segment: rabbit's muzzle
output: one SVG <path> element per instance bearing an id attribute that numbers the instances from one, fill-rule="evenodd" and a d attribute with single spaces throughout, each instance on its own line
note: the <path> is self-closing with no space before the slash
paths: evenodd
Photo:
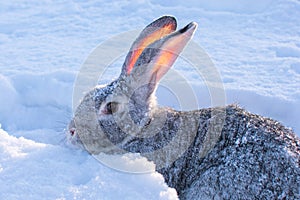
<path id="1" fill-rule="evenodd" d="M 67 143 L 73 146 L 80 147 L 82 146 L 82 143 L 80 139 L 76 130 L 76 127 L 73 119 L 72 121 L 71 119 L 70 123 L 69 123 L 65 133 L 66 135 Z"/>

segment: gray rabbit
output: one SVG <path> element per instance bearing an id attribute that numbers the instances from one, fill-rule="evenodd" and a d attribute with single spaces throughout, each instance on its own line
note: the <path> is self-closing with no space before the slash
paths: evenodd
<path id="1" fill-rule="evenodd" d="M 170 68 L 178 56 L 195 32 L 197 24 L 193 22 L 176 32 L 176 18 L 169 16 L 163 16 L 150 24 L 144 29 L 133 44 L 125 60 L 119 78 L 106 86 L 97 86 L 87 93 L 79 105 L 68 127 L 67 136 L 69 142 L 83 147 L 92 154 L 98 154 L 102 152 L 110 154 L 116 153 L 120 154 L 128 152 L 139 153 L 155 163 L 157 171 L 163 175 L 167 184 L 177 190 L 180 199 L 300 199 L 300 140 L 292 131 L 274 120 L 250 113 L 234 105 L 190 111 L 177 111 L 170 108 L 157 106 L 154 94 L 159 81 Z"/>

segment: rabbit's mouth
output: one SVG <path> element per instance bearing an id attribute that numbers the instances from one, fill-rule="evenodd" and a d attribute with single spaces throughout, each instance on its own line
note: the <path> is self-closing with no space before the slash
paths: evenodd
<path id="1" fill-rule="evenodd" d="M 75 147 L 82 148 L 83 146 L 83 145 L 80 139 L 76 130 L 75 124 L 74 121 L 75 120 L 71 120 L 66 130 L 66 138 L 67 144 L 72 146 Z"/>

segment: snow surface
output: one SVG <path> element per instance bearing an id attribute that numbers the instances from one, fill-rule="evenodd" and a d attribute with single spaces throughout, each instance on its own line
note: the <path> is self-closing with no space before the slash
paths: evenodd
<path id="1" fill-rule="evenodd" d="M 144 27 L 154 19 L 165 14 L 176 15 L 180 28 L 191 21 L 195 21 L 200 25 L 193 39 L 208 53 L 221 75 L 227 96 L 227 104 L 236 103 L 252 112 L 276 119 L 293 129 L 300 135 L 300 15 L 300 0 L 267 0 L 263 1 L 231 0 L 225 1 L 217 0 L 207 1 L 203 0 L 179 1 L 141 0 L 133 2 L 129 1 L 87 1 L 13 0 L 15 1 L 0 1 L 0 122 L 2 126 L 0 130 L 0 199 L 84 199 L 117 199 L 121 198 L 136 199 L 176 199 L 176 192 L 165 185 L 162 176 L 155 172 L 139 175 L 118 172 L 102 165 L 86 153 L 63 145 L 64 129 L 72 114 L 72 100 L 73 84 L 81 65 L 93 49 L 100 43 L 116 34 Z M 202 80 L 192 74 L 186 73 L 192 85 L 197 88 L 200 105 L 204 107 L 210 106 L 209 95 Z M 142 159 L 127 156 L 119 158 L 127 164 L 133 162 L 137 166 L 146 165 L 154 169 L 153 164 Z M 176 101 L 168 100 L 162 89 L 158 91 L 158 99 L 161 105 L 176 106 Z M 115 71 L 109 71 L 106 80 L 112 80 L 116 75 Z M 180 70 L 180 60 L 175 66 Z"/>
<path id="2" fill-rule="evenodd" d="M 1 176 L 0 181 L 0 199 L 99 199 L 121 199 L 125 198 L 144 199 L 176 199 L 177 195 L 175 190 L 167 187 L 161 174 L 155 172 L 148 174 L 137 174 L 121 173 L 102 165 L 94 158 L 81 151 L 76 151 L 55 145 L 40 143 L 20 137 L 18 138 L 9 135 L 4 131 L 0 129 L 0 138 L 1 136 L 0 147 L 1 157 L 0 172 Z M 128 156 L 120 156 L 119 161 L 127 164 L 131 162 L 131 165 L 143 165 L 146 163 L 143 158 Z M 154 169 L 154 164 L 148 163 L 148 167 Z"/>

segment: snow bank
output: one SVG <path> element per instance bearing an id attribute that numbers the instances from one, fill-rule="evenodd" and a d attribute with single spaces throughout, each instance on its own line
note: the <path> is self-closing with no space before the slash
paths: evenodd
<path id="1" fill-rule="evenodd" d="M 10 77 L 4 76 L 0 74 L 0 89 L 2 98 L 0 100 L 0 119 L 3 124 L 3 128 L 7 130 L 30 130 L 42 128 L 53 128 L 63 130 L 62 124 L 64 126 L 71 115 L 72 93 L 73 82 L 75 78 L 75 74 L 67 71 L 60 70 L 49 73 L 34 73 L 30 72 L 20 73 Z"/>
<path id="2" fill-rule="evenodd" d="M 10 115 L 12 110 L 14 110 L 14 109 L 18 103 L 17 100 L 17 96 L 18 96 L 17 92 L 11 82 L 8 78 L 0 74 L 0 90 L 1 94 L 0 103 L 0 121 L 4 121 Z"/>
<path id="3" fill-rule="evenodd" d="M 0 128 L 0 199 L 32 199 L 131 199 L 177 199 L 177 195 L 175 190 L 167 187 L 162 176 L 156 172 L 144 174 L 137 174 L 123 173 L 119 172 L 100 164 L 96 159 L 84 152 L 71 150 L 62 146 L 40 143 L 29 140 L 22 137 L 18 138 L 11 136 Z M 153 164 L 148 162 L 142 158 L 138 159 L 129 155 L 120 157 L 120 159 L 125 159 L 132 165 L 150 166 L 153 169 Z M 41 135 L 41 131 L 36 131 L 35 136 Z"/>

